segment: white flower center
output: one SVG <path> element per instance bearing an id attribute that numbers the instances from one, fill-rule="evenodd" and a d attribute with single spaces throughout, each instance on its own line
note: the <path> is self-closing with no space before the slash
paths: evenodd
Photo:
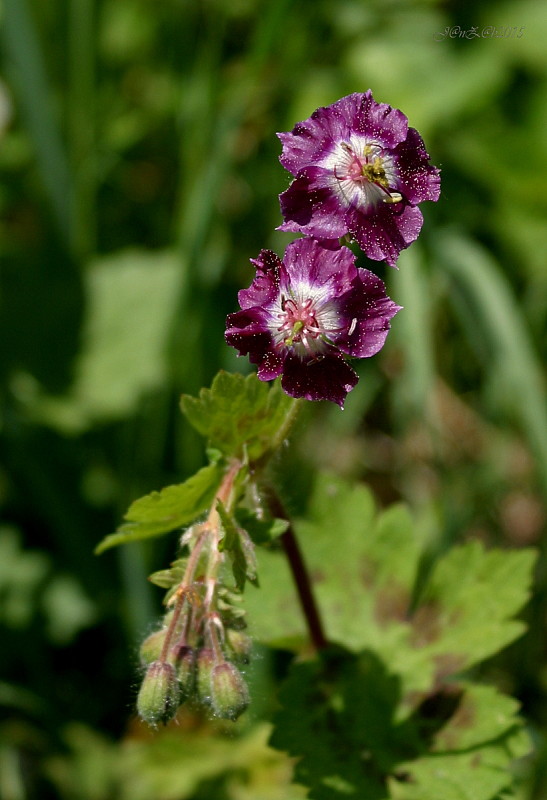
<path id="1" fill-rule="evenodd" d="M 291 287 L 288 293 L 282 292 L 270 312 L 270 323 L 269 328 L 274 341 L 274 346 L 291 348 L 295 354 L 302 358 L 310 356 L 315 359 L 327 350 L 331 335 L 342 329 L 339 323 L 339 313 L 333 301 L 329 299 L 325 289 L 302 285 L 295 288 Z"/>
<path id="2" fill-rule="evenodd" d="M 402 200 L 401 194 L 393 189 L 397 184 L 395 165 L 392 157 L 384 149 L 381 144 L 373 140 L 368 140 L 356 134 L 351 134 L 349 141 L 337 142 L 333 151 L 318 164 L 332 173 L 332 187 L 342 203 L 347 206 L 354 206 L 369 209 L 382 202 L 389 203 L 396 203 Z"/>

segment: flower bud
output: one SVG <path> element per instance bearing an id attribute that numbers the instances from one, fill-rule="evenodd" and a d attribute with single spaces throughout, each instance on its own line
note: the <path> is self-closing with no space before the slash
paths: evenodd
<path id="1" fill-rule="evenodd" d="M 140 689 L 137 700 L 137 710 L 140 717 L 149 724 L 154 726 L 161 722 L 165 723 L 174 717 L 180 702 L 180 689 L 174 668 L 171 664 L 160 661 L 154 661 L 148 668 Z"/>
<path id="2" fill-rule="evenodd" d="M 203 648 L 198 652 L 197 663 L 196 681 L 198 694 L 202 702 L 210 702 L 212 689 L 211 682 L 212 671 L 218 662 L 213 650 L 209 648 Z"/>
<path id="3" fill-rule="evenodd" d="M 249 695 L 247 687 L 238 669 L 228 661 L 215 665 L 211 675 L 211 704 L 216 715 L 222 718 L 235 720 L 245 711 L 249 704 Z"/>
<path id="4" fill-rule="evenodd" d="M 170 657 L 175 668 L 184 698 L 189 697 L 192 693 L 195 684 L 196 662 L 196 655 L 194 649 L 187 645 L 178 645 L 170 652 Z"/>
<path id="5" fill-rule="evenodd" d="M 226 632 L 226 641 L 234 660 L 239 663 L 244 664 L 249 663 L 252 646 L 252 642 L 249 636 L 240 630 L 228 629 Z"/>
<path id="6" fill-rule="evenodd" d="M 143 666 L 146 666 L 159 659 L 165 639 L 166 629 L 164 628 L 149 635 L 142 643 L 139 652 L 140 659 Z"/>

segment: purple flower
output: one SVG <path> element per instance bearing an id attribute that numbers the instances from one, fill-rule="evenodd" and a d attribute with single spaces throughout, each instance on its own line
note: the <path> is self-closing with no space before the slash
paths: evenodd
<path id="1" fill-rule="evenodd" d="M 238 299 L 242 310 L 227 316 L 226 341 L 258 366 L 258 378 L 267 381 L 282 375 L 282 387 L 287 394 L 312 400 L 328 399 L 343 406 L 346 395 L 358 383 L 358 376 L 346 362 L 345 357 L 368 357 L 377 353 L 385 342 L 392 318 L 400 308 L 387 297 L 383 282 L 373 272 L 355 267 L 355 255 L 346 247 L 327 249 L 311 238 L 302 238 L 288 244 L 283 262 L 272 250 L 262 250 L 256 260 L 252 260 L 256 267 L 256 276 L 251 286 L 239 292 Z"/>
<path id="2" fill-rule="evenodd" d="M 394 267 L 399 253 L 417 238 L 424 220 L 417 204 L 425 200 L 437 200 L 440 192 L 439 170 L 428 163 L 429 157 L 418 131 L 408 127 L 408 120 L 402 112 L 388 105 L 375 102 L 370 91 L 346 96 L 330 106 L 317 109 L 309 119 L 297 124 L 291 132 L 277 134 L 284 145 L 280 161 L 296 178 L 280 196 L 281 209 L 285 221 L 279 230 L 299 232 L 324 240 L 334 239 L 350 234 L 369 258 L 386 261 Z"/>

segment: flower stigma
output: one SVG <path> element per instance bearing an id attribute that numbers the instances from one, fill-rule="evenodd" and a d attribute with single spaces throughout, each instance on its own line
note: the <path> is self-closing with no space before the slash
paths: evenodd
<path id="1" fill-rule="evenodd" d="M 281 310 L 276 312 L 275 315 L 281 324 L 277 324 L 273 332 L 276 347 L 283 346 L 293 348 L 299 356 L 310 355 L 315 358 L 323 350 L 327 340 L 325 334 L 325 316 L 329 316 L 329 308 L 317 308 L 313 298 L 309 297 L 304 300 L 299 300 L 294 297 L 287 297 L 282 294 L 279 306 Z"/>
<path id="2" fill-rule="evenodd" d="M 379 201 L 391 204 L 401 202 L 403 198 L 400 193 L 392 190 L 390 185 L 395 182 L 395 172 L 392 159 L 384 154 L 382 146 L 376 142 L 362 143 L 350 143 L 342 141 L 335 153 L 330 156 L 325 166 L 330 166 L 330 162 L 333 156 L 335 161 L 333 171 L 335 178 L 338 182 L 341 193 L 349 204 L 359 199 L 364 200 L 365 204 L 374 204 Z M 358 155 L 361 149 L 362 155 Z"/>

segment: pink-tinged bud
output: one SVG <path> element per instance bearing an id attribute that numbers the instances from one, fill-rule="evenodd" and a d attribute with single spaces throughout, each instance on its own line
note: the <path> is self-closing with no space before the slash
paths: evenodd
<path id="1" fill-rule="evenodd" d="M 161 653 L 166 634 L 166 629 L 164 628 L 149 635 L 142 643 L 139 652 L 140 659 L 143 666 L 147 666 L 160 658 Z"/>
<path id="2" fill-rule="evenodd" d="M 243 664 L 249 663 L 252 646 L 251 638 L 241 630 L 229 629 L 226 632 L 226 641 L 234 661 Z"/>
<path id="3" fill-rule="evenodd" d="M 189 697 L 193 691 L 195 683 L 196 671 L 196 654 L 192 647 L 185 645 L 179 645 L 172 649 L 170 653 L 170 658 L 175 668 L 184 698 Z"/>
<path id="4" fill-rule="evenodd" d="M 137 700 L 137 710 L 140 717 L 148 724 L 155 726 L 159 723 L 166 723 L 173 718 L 180 703 L 180 689 L 174 667 L 168 663 L 155 660 L 148 668 L 140 689 Z"/>
<path id="5" fill-rule="evenodd" d="M 216 715 L 221 718 L 235 720 L 245 711 L 249 704 L 249 695 L 247 687 L 238 669 L 229 662 L 223 662 L 214 667 L 211 676 L 211 704 Z"/>
<path id="6" fill-rule="evenodd" d="M 199 696 L 202 702 L 208 703 L 211 699 L 211 694 L 212 690 L 211 681 L 212 672 L 218 662 L 213 650 L 209 648 L 202 648 L 198 653 L 197 660 L 196 683 Z"/>

